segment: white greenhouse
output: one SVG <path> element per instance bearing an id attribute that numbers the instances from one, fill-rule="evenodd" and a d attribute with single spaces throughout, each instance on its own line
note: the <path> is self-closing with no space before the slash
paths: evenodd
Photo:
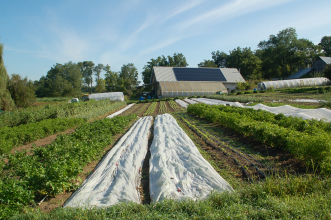
<path id="1" fill-rule="evenodd" d="M 96 100 L 96 101 L 105 99 L 109 99 L 113 101 L 124 101 L 124 94 L 121 92 L 109 92 L 107 93 L 99 93 L 84 95 L 82 98 L 86 100 L 92 100 L 92 99 Z"/>
<path id="2" fill-rule="evenodd" d="M 258 89 L 261 90 L 267 90 L 272 88 L 274 89 L 287 88 L 294 87 L 313 86 L 323 86 L 328 84 L 329 82 L 330 84 L 330 80 L 324 77 L 320 77 L 318 78 L 306 78 L 298 79 L 286 80 L 268 81 L 262 82 L 258 84 Z"/>

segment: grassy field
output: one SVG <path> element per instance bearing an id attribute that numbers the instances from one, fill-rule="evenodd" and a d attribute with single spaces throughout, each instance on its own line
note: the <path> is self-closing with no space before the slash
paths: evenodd
<path id="1" fill-rule="evenodd" d="M 62 208 L 60 203 L 54 210 L 47 212 L 43 211 L 32 205 L 22 208 L 21 213 L 12 217 L 12 219 L 290 219 L 294 218 L 303 219 L 331 219 L 331 176 L 321 173 L 318 167 L 308 166 L 285 150 L 262 143 L 251 137 L 246 137 L 233 130 L 189 114 L 181 109 L 174 110 L 168 102 L 158 103 L 151 107 L 152 103 L 140 103 L 135 105 L 121 115 L 128 115 L 135 113 L 140 116 L 147 115 L 155 115 L 167 112 L 172 114 L 176 119 L 178 123 L 194 142 L 202 155 L 214 168 L 219 174 L 231 184 L 235 191 L 231 193 L 213 193 L 208 199 L 201 201 L 180 201 L 166 200 L 160 203 L 151 203 L 147 202 L 143 204 L 121 203 L 108 208 L 96 208 L 91 210 Z M 275 106 L 289 103 L 284 99 L 282 103 L 271 103 L 275 99 L 279 100 L 280 94 L 289 99 L 316 97 L 326 97 L 324 93 L 315 94 L 303 93 L 291 93 L 287 91 L 287 93 L 264 93 L 218 96 L 222 98 L 235 98 L 239 100 L 260 99 L 269 106 Z M 254 167 L 249 165 L 246 160 L 232 152 L 231 149 L 246 153 L 254 158 L 266 167 L 259 167 L 266 177 L 261 176 Z M 304 108 L 317 108 L 309 103 L 294 103 L 293 106 Z M 0 206 L 5 204 L 0 200 Z M 238 163 L 234 163 L 234 157 Z M 47 198 L 44 202 L 49 202 Z"/>

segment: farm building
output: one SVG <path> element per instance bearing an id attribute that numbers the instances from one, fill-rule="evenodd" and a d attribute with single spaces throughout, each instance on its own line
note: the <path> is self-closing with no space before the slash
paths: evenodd
<path id="1" fill-rule="evenodd" d="M 171 97 L 182 96 L 201 95 L 214 94 L 217 92 L 221 92 L 226 93 L 232 90 L 236 89 L 237 82 L 245 82 L 244 78 L 241 75 L 237 69 L 233 68 L 198 68 L 176 67 L 164 67 L 154 66 L 151 77 L 152 91 L 152 95 L 159 97 Z"/>
<path id="2" fill-rule="evenodd" d="M 311 67 L 311 72 L 313 73 L 320 72 L 324 70 L 325 65 L 331 64 L 331 57 L 320 57 L 315 61 L 314 62 Z"/>
<path id="3" fill-rule="evenodd" d="M 306 69 L 301 69 L 299 70 L 295 73 L 286 78 L 286 80 L 293 79 L 298 79 L 305 75 L 306 74 L 311 72 L 311 68 L 304 68 Z"/>
<path id="4" fill-rule="evenodd" d="M 300 79 L 286 80 L 268 81 L 262 82 L 258 84 L 258 89 L 261 90 L 267 90 L 272 88 L 274 89 L 287 88 L 294 87 L 313 86 L 323 86 L 329 83 L 331 81 L 330 80 L 324 77 L 321 77 L 317 78 L 306 78 Z"/>

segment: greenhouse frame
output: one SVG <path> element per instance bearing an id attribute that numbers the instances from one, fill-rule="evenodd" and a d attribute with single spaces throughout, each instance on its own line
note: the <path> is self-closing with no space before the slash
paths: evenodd
<path id="1" fill-rule="evenodd" d="M 316 78 L 308 78 L 298 79 L 286 80 L 268 81 L 262 82 L 258 84 L 258 89 L 261 90 L 275 89 L 286 88 L 300 87 L 309 86 L 324 86 L 331 82 L 330 81 L 330 80 L 324 77 L 320 77 Z"/>
<path id="2" fill-rule="evenodd" d="M 101 93 L 89 94 L 88 96 L 88 100 L 95 99 L 93 100 L 99 101 L 97 100 L 110 99 L 112 101 L 124 101 L 124 94 L 121 92 L 110 92 L 106 93 Z"/>

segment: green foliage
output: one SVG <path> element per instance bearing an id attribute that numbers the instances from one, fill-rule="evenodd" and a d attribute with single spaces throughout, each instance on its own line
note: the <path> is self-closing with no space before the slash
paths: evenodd
<path id="1" fill-rule="evenodd" d="M 199 63 L 198 66 L 199 67 L 203 67 L 216 68 L 218 67 L 213 60 L 204 60 L 204 61 Z"/>
<path id="2" fill-rule="evenodd" d="M 325 56 L 330 57 L 331 55 L 331 36 L 326 36 L 322 37 L 322 38 L 319 44 L 322 48 L 324 52 Z"/>
<path id="3" fill-rule="evenodd" d="M 134 113 L 128 116 L 120 116 L 109 119 L 100 120 L 90 123 L 86 123 L 76 129 L 76 131 L 70 135 L 60 135 L 52 144 L 45 147 L 38 147 L 33 149 L 29 154 L 25 151 L 14 154 L 6 154 L 7 164 L 2 163 L 4 158 L 0 158 L 1 171 L 0 186 L 0 219 L 7 218 L 21 210 L 25 206 L 30 205 L 35 201 L 39 201 L 46 195 L 53 196 L 66 191 L 70 191 L 77 188 L 77 175 L 81 172 L 83 167 L 95 160 L 99 159 L 102 154 L 104 149 L 111 143 L 111 136 L 122 132 L 129 123 L 137 117 Z M 14 176 L 19 178 L 11 178 Z"/>
<path id="4" fill-rule="evenodd" d="M 327 123 L 322 121 L 312 120 L 305 120 L 293 117 L 286 117 L 282 114 L 275 115 L 262 110 L 258 110 L 243 108 L 224 106 L 210 106 L 203 104 L 197 104 L 193 105 L 189 105 L 187 109 L 188 112 L 211 121 L 225 126 L 235 130 L 246 136 L 252 136 L 257 140 L 270 145 L 279 147 L 289 152 L 296 157 L 304 161 L 308 164 L 312 164 L 317 167 L 322 171 L 327 173 L 331 172 L 331 123 Z"/>
<path id="5" fill-rule="evenodd" d="M 174 53 L 172 57 L 170 55 L 166 57 L 164 55 L 160 56 L 157 59 L 153 59 L 152 57 L 151 61 L 147 62 L 147 66 L 146 64 L 143 68 L 142 76 L 144 84 L 149 84 L 151 79 L 152 69 L 153 71 L 153 66 L 162 66 L 181 67 L 185 67 L 189 65 L 187 64 L 185 56 L 181 53 Z"/>
<path id="6" fill-rule="evenodd" d="M 159 109 L 159 113 L 160 113 L 163 114 L 161 113 L 166 113 L 168 109 L 167 110 L 166 101 L 160 101 Z"/>
<path id="7" fill-rule="evenodd" d="M 262 76 L 260 69 L 261 69 L 261 61 L 250 48 L 243 48 L 237 47 L 237 48 L 231 51 L 227 59 L 227 67 L 230 68 L 235 68 L 239 69 L 241 74 L 245 79 L 250 78 L 254 79 L 261 78 Z"/>
<path id="8" fill-rule="evenodd" d="M 31 105 L 36 101 L 35 92 L 35 88 L 31 80 L 28 80 L 26 76 L 24 79 L 19 75 L 17 74 L 12 74 L 12 75 L 7 84 L 7 87 L 17 107 L 23 107 L 25 108 Z"/>
<path id="9" fill-rule="evenodd" d="M 98 80 L 97 81 L 97 85 L 95 89 L 96 92 L 101 93 L 106 91 L 105 85 L 106 87 L 105 80 L 101 78 Z"/>
<path id="10" fill-rule="evenodd" d="M 256 53 L 262 61 L 262 70 L 264 73 L 264 78 L 286 77 L 290 75 L 296 71 L 299 66 L 306 66 L 313 63 L 318 56 L 322 55 L 321 50 L 321 46 L 315 45 L 310 41 L 306 39 L 298 39 L 296 31 L 294 28 L 286 28 L 278 33 L 277 35 L 270 35 L 269 39 L 265 41 L 261 41 L 257 46 L 261 49 Z"/>
<path id="11" fill-rule="evenodd" d="M 14 109 L 15 105 L 13 100 L 7 88 L 8 77 L 6 69 L 4 65 L 3 54 L 3 46 L 0 41 L 0 110 L 6 110 L 6 111 Z"/>
<path id="12" fill-rule="evenodd" d="M 157 103 L 158 102 L 152 102 L 151 104 L 143 115 L 144 116 L 151 115 L 154 111 L 156 107 Z"/>
<path id="13" fill-rule="evenodd" d="M 24 124 L 32 123 L 41 121 L 45 119 L 64 118 L 82 118 L 88 120 L 93 119 L 102 115 L 110 112 L 117 109 L 126 104 L 125 102 L 112 102 L 108 99 L 104 100 L 101 100 L 97 102 L 89 101 L 90 102 L 71 103 L 67 103 L 59 105 L 52 105 L 54 106 L 47 105 L 43 107 L 38 109 L 32 108 L 15 110 L 10 113 L 0 115 L 0 123 L 1 127 L 4 126 L 12 127 Z"/>
<path id="14" fill-rule="evenodd" d="M 29 143 L 34 141 L 51 135 L 68 129 L 78 125 L 85 121 L 82 119 L 74 119 L 59 118 L 55 119 L 47 119 L 39 122 L 26 124 L 14 127 L 13 128 L 9 127 L 0 127 L 0 140 L 1 138 L 0 147 L 0 154 L 7 153 L 13 148 L 24 144 Z"/>
<path id="15" fill-rule="evenodd" d="M 175 101 L 171 100 L 168 101 L 168 102 L 171 108 L 176 112 L 181 111 L 185 111 L 185 108 L 180 107 Z"/>
<path id="16" fill-rule="evenodd" d="M 57 63 L 48 71 L 46 77 L 42 76 L 39 81 L 35 81 L 34 84 L 36 88 L 36 95 L 39 97 L 64 97 L 68 96 L 72 97 L 76 97 L 80 96 L 81 92 L 82 77 L 83 77 L 80 66 L 80 64 L 73 63 L 69 61 L 68 63 L 62 64 Z"/>
<path id="17" fill-rule="evenodd" d="M 297 218 L 302 219 L 327 219 L 330 217 L 331 197 L 330 189 L 331 185 L 330 179 L 320 179 L 317 177 L 308 176 L 304 177 L 294 177 L 280 178 L 276 177 L 268 178 L 263 182 L 242 186 L 232 193 L 220 193 L 214 192 L 205 200 L 200 201 L 186 200 L 181 201 L 165 200 L 159 203 L 153 203 L 148 205 L 144 205 L 131 203 L 120 203 L 111 207 L 90 209 L 74 208 L 59 208 L 49 213 L 37 212 L 30 212 L 16 217 L 13 219 L 50 219 L 54 220 L 71 219 L 293 219 Z"/>

